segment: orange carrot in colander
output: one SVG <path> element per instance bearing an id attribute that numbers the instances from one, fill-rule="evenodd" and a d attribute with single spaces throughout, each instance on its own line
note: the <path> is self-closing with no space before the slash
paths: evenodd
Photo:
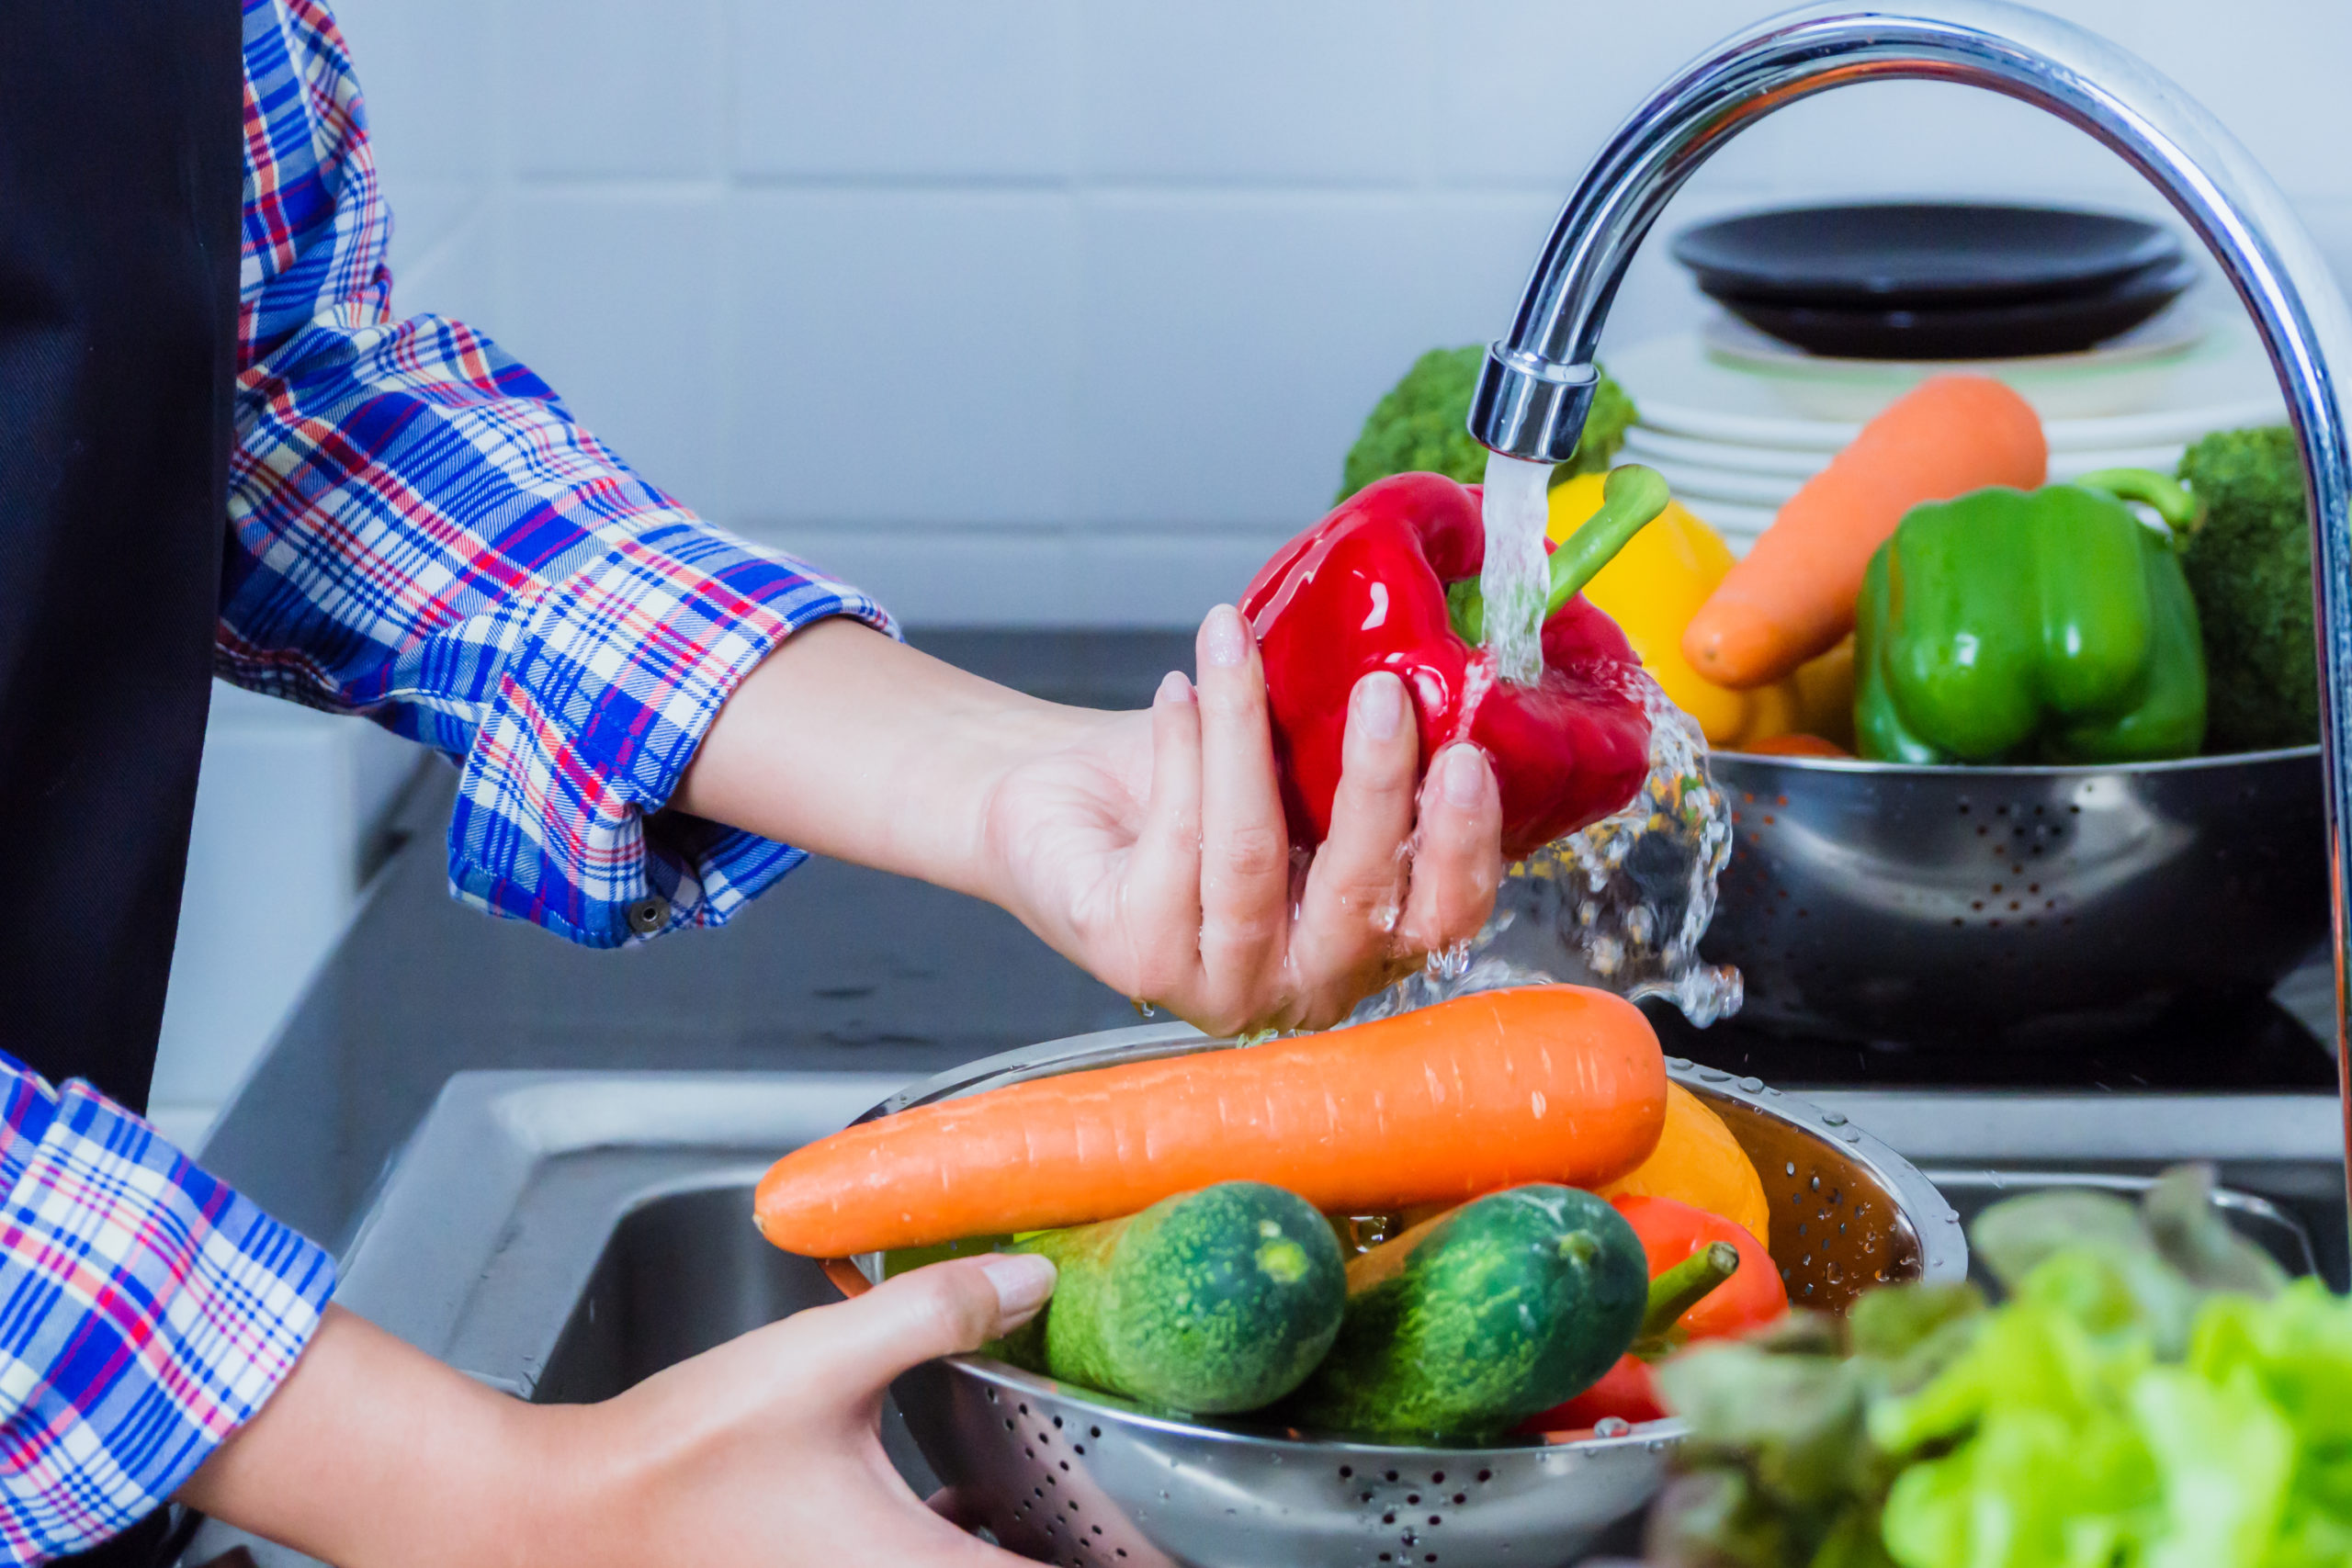
<path id="1" fill-rule="evenodd" d="M 2047 479 L 2048 446 L 2039 415 L 2021 396 L 1996 379 L 1974 375 L 1941 375 L 1925 381 L 1871 419 L 1850 444 L 1781 508 L 1773 522 L 1687 625 L 1680 648 L 1686 660 L 1706 680 L 1737 690 L 1770 684 L 1832 648 L 1854 628 L 1854 606 L 1870 558 L 1911 507 L 1995 485 L 2034 490 Z"/>
<path id="2" fill-rule="evenodd" d="M 791 1252 L 828 1258 L 1088 1223 L 1133 1213 L 1166 1197 L 1228 1179 L 1283 1186 L 1327 1213 L 1381 1213 L 1416 1202 L 1455 1201 L 1532 1180 L 1596 1187 L 1639 1166 L 1657 1141 L 1666 1114 L 1668 1076 L 1648 1021 L 1623 998 L 1578 987 L 1549 986 L 1480 994 L 1353 1028 L 1177 1058 L 1122 1065 L 1021 1083 L 865 1122 L 783 1156 L 760 1181 L 755 1220 L 768 1240 Z"/>

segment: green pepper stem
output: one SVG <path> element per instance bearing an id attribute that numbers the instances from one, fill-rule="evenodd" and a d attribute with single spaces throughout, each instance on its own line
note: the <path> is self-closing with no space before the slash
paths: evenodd
<path id="1" fill-rule="evenodd" d="M 1667 483 L 1654 469 L 1639 465 L 1626 465 L 1611 470 L 1605 480 L 1601 507 L 1548 557 L 1549 585 L 1544 615 L 1546 620 L 1582 590 L 1640 531 L 1661 513 L 1672 498 Z M 1447 590 L 1450 617 L 1458 635 L 1475 646 L 1483 639 L 1483 601 L 1476 578 L 1454 581 Z"/>
<path id="2" fill-rule="evenodd" d="M 2190 528 L 2198 522 L 2201 509 L 2196 498 L 2172 477 L 2145 468 L 2116 468 L 2082 475 L 2070 481 L 2075 486 L 2106 493 L 2123 501 L 2143 502 L 2156 512 L 2169 526 L 2177 530 Z"/>
<path id="3" fill-rule="evenodd" d="M 1647 1304 L 1635 1344 L 1663 1340 L 1684 1314 L 1733 1276 L 1741 1265 L 1738 1250 L 1728 1242 L 1717 1241 L 1697 1251 L 1654 1278 L 1650 1282 Z"/>

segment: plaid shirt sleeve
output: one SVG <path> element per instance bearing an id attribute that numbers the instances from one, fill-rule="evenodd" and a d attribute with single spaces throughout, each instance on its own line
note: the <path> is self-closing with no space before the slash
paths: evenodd
<path id="1" fill-rule="evenodd" d="M 798 626 L 842 614 L 896 634 L 876 603 L 799 563 L 711 527 L 642 479 L 574 421 L 549 387 L 467 325 L 429 316 L 395 320 L 385 254 L 390 219 L 379 196 L 361 99 L 337 26 L 319 0 L 244 0 L 247 150 L 239 397 L 217 668 L 233 682 L 333 711 L 363 714 L 456 760 L 462 776 L 448 841 L 452 890 L 463 901 L 605 947 L 686 925 L 717 925 L 803 858 L 801 851 L 662 809 L 717 711 L 742 676 Z"/>
<path id="2" fill-rule="evenodd" d="M 307 1346 L 335 1280 L 328 1255 L 189 1163 L 142 1122 L 78 1082 L 55 1089 L 0 1054 L 0 1561 L 28 1564 L 85 1549 L 124 1529 L 169 1498 L 213 1450 L 256 1412 Z"/>

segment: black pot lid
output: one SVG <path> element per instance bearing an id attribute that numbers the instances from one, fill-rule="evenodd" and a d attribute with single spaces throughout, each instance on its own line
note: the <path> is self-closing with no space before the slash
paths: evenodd
<path id="1" fill-rule="evenodd" d="M 1870 203 L 1775 209 L 1710 221 L 1682 231 L 1671 243 L 1674 256 L 1696 274 L 1701 288 L 1713 298 L 1820 307 L 1881 309 L 2015 302 L 2098 291 L 2135 273 L 2154 270 L 2181 257 L 2181 243 L 2169 229 L 2141 220 L 2081 210 L 1972 203 Z"/>

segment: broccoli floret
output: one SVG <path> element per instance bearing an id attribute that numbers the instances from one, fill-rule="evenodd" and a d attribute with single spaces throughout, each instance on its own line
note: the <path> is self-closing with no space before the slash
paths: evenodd
<path id="1" fill-rule="evenodd" d="M 1435 471 L 1466 484 L 1482 480 L 1487 453 L 1464 428 L 1474 390 L 1486 351 L 1482 344 L 1434 350 L 1423 355 L 1374 409 L 1346 459 L 1340 501 L 1378 479 L 1407 471 Z M 1552 482 L 1556 485 L 1580 473 L 1606 470 L 1636 416 L 1633 402 L 1603 370 L 1577 452 L 1569 461 L 1555 466 Z"/>
<path id="2" fill-rule="evenodd" d="M 2284 425 L 2211 434 L 2187 450 L 2177 472 L 2201 502 L 2206 514 L 2183 545 L 2182 560 L 2199 611 L 2209 674 L 2208 751 L 2223 752 L 2306 744 L 2318 739 L 2318 697 L 2313 623 L 2312 543 L 2304 484 L 2294 437 Z"/>

